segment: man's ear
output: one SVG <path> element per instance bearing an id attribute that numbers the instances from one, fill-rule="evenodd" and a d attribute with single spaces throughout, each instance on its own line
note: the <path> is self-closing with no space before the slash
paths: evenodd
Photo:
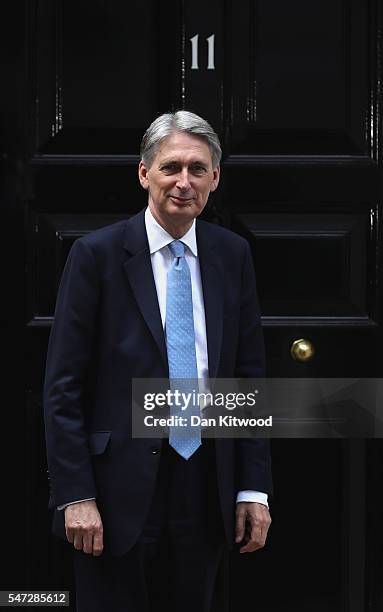
<path id="1" fill-rule="evenodd" d="M 213 171 L 213 180 L 212 182 L 210 191 L 212 192 L 216 190 L 218 186 L 220 178 L 220 166 L 217 166 Z"/>
<path id="2" fill-rule="evenodd" d="M 142 160 L 139 163 L 138 172 L 139 180 L 142 187 L 146 190 L 150 189 L 149 188 L 148 174 L 148 170 L 146 166 Z"/>

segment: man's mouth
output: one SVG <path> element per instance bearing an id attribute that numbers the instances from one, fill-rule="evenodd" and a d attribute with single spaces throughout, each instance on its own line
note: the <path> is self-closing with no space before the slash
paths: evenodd
<path id="1" fill-rule="evenodd" d="M 169 197 L 173 200 L 177 202 L 182 203 L 188 202 L 195 199 L 194 198 L 193 196 L 188 197 L 184 197 L 176 196 L 172 194 L 169 194 Z"/>

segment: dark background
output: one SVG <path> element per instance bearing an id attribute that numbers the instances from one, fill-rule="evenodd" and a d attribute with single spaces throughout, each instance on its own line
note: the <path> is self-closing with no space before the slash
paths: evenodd
<path id="1" fill-rule="evenodd" d="M 382 51 L 381 47 L 382 9 L 378 0 L 287 0 L 127 2 L 122 0 L 5 0 L 0 23 L 1 66 L 0 127 L 1 150 L 1 337 L 2 341 L 1 546 L 1 588 L 37 589 L 72 588 L 67 547 L 51 539 L 41 397 L 47 344 L 59 279 L 71 243 L 84 233 L 133 214 L 146 204 L 137 180 L 138 147 L 143 131 L 158 113 L 183 107 L 208 118 L 220 135 L 224 149 L 222 184 L 203 216 L 249 238 L 253 251 L 261 298 L 269 377 L 382 377 Z M 382 446 L 380 440 L 274 440 L 273 445 L 275 496 L 272 506 L 273 523 L 267 548 L 253 555 L 229 558 L 223 568 L 226 590 L 220 610 L 256 609 L 260 612 L 346 612 L 379 611 L 382 606 L 383 535 Z M 308 339 L 315 348 L 315 356 L 306 362 L 293 359 L 290 348 L 295 340 Z M 192 41 L 198 33 L 198 69 L 192 67 Z"/>

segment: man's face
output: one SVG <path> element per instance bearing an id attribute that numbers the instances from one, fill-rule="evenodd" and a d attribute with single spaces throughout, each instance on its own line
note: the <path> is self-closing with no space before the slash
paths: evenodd
<path id="1" fill-rule="evenodd" d="M 149 193 L 149 206 L 153 215 L 160 225 L 175 237 L 181 237 L 190 228 L 194 218 L 201 213 L 207 202 L 210 192 L 215 190 L 218 184 L 220 172 L 219 166 L 214 169 L 212 165 L 211 153 L 208 145 L 204 139 L 184 132 L 174 132 L 160 143 L 152 165 L 148 169 L 141 160 L 139 167 L 139 179 L 141 184 Z"/>

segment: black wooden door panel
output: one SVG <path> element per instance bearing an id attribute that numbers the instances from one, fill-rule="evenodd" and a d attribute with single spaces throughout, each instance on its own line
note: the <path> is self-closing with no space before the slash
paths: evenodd
<path id="1" fill-rule="evenodd" d="M 339 215 L 280 213 L 238 215 L 238 219 L 254 236 L 253 246 L 257 265 L 257 273 L 259 292 L 262 297 L 262 311 L 265 316 L 300 317 L 324 317 L 333 318 L 364 317 L 368 316 L 366 306 L 368 289 L 367 278 L 367 240 L 369 236 L 369 209 L 365 215 L 359 214 Z"/>
<path id="2" fill-rule="evenodd" d="M 246 155 L 321 155 L 325 156 L 354 155 L 370 155 L 376 143 L 375 129 L 379 114 L 377 108 L 371 107 L 371 98 L 377 86 L 372 53 L 377 33 L 373 3 L 353 1 L 331 0 L 315 4 L 296 0 L 292 2 L 251 2 L 243 5 L 243 10 L 232 9 L 232 19 L 229 25 L 232 43 L 226 56 L 231 82 L 229 98 L 233 154 Z"/>

